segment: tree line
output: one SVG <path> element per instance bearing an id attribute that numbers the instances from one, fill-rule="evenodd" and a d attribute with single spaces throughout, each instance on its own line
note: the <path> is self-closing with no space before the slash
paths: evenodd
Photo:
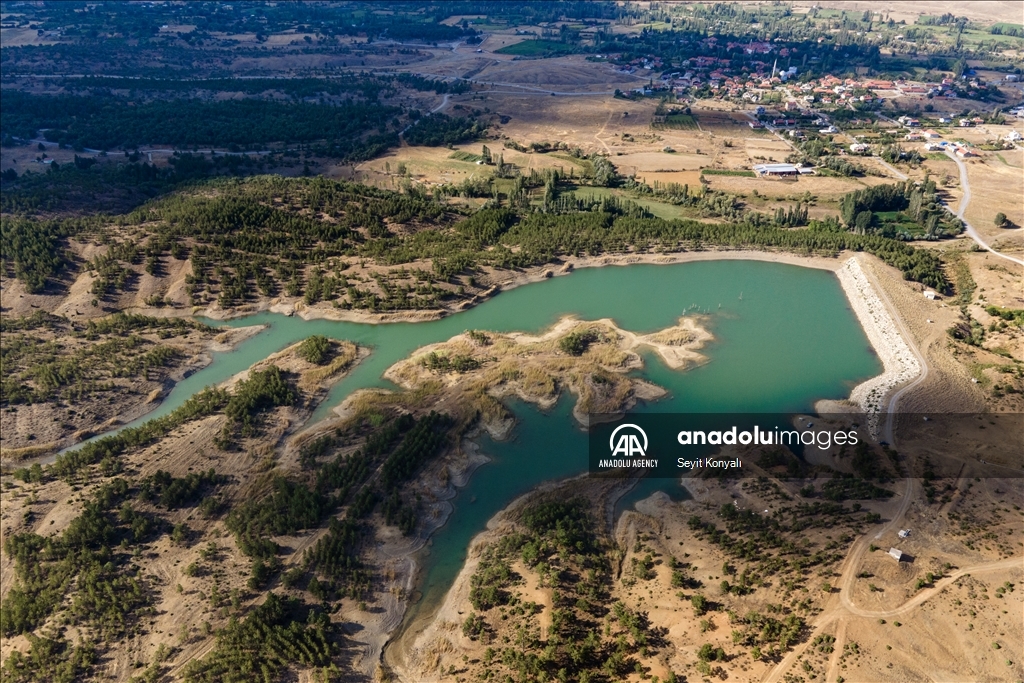
<path id="1" fill-rule="evenodd" d="M 358 148 L 366 144 L 365 131 L 376 130 L 378 135 L 387 135 L 391 121 L 402 114 L 401 108 L 374 103 L 349 102 L 338 106 L 307 103 L 281 103 L 265 100 L 249 99 L 206 102 L 198 100 L 155 101 L 136 104 L 113 98 L 33 95 L 18 91 L 6 91 L 4 108 L 0 113 L 0 133 L 27 139 L 35 138 L 40 129 L 46 129 L 46 139 L 78 149 L 91 148 L 103 150 L 132 149 L 144 144 L 167 144 L 179 147 L 202 145 L 248 147 L 280 142 L 285 144 L 326 140 L 334 142 L 359 141 L 350 150 L 351 158 L 359 158 Z"/>

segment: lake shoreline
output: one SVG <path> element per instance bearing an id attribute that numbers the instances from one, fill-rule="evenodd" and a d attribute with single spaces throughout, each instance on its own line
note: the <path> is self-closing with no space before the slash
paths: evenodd
<path id="1" fill-rule="evenodd" d="M 858 257 L 854 254 L 844 260 L 760 252 L 725 252 L 718 251 L 669 255 L 652 255 L 628 257 L 593 257 L 567 263 L 560 274 L 569 274 L 574 268 L 645 264 L 669 264 L 715 260 L 753 260 L 777 262 L 832 271 L 835 275 L 860 326 L 882 364 L 883 371 L 856 385 L 847 399 L 835 401 L 818 401 L 814 407 L 819 413 L 829 411 L 849 412 L 851 408 L 875 416 L 870 426 L 877 432 L 877 416 L 892 391 L 917 376 L 922 369 L 909 345 L 892 318 L 897 313 L 890 310 L 866 275 Z M 410 613 L 408 606 L 406 612 L 409 617 L 383 647 L 395 646 L 400 651 L 382 659 L 382 664 L 408 674 L 410 651 L 422 647 L 439 615 L 451 615 L 450 596 L 465 588 L 479 558 L 479 549 L 484 542 L 495 535 L 497 529 L 513 510 L 537 494 L 577 478 L 543 482 L 528 492 L 517 497 L 488 520 L 483 530 L 472 538 L 467 549 L 467 560 L 439 604 L 425 606 L 432 616 L 421 607 Z M 521 278 L 503 285 L 507 289 L 552 277 L 543 274 L 538 278 L 525 281 Z M 414 574 L 421 581 L 423 572 L 422 559 L 418 554 L 412 560 L 415 565 Z"/>
<path id="2" fill-rule="evenodd" d="M 869 424 L 874 436 L 878 436 L 878 415 L 886 410 L 885 402 L 893 390 L 917 377 L 924 370 L 911 346 L 912 342 L 904 338 L 895 320 L 894 314 L 884 302 L 857 257 L 851 257 L 835 272 L 862 328 L 883 365 L 883 372 L 859 384 L 852 390 L 849 398 L 845 402 L 821 401 L 815 406 L 818 413 L 835 412 L 835 408 L 844 409 L 851 405 L 869 415 Z"/>
<path id="3" fill-rule="evenodd" d="M 893 377 L 885 360 L 891 356 L 887 345 L 891 340 L 884 335 L 874 334 L 869 330 L 870 311 L 886 311 L 868 279 L 840 274 L 864 257 L 831 258 L 818 256 L 803 256 L 782 252 L 768 252 L 741 250 L 715 250 L 666 254 L 626 254 L 615 256 L 588 257 L 563 261 L 555 272 L 551 267 L 531 269 L 499 283 L 490 289 L 494 293 L 569 274 L 579 268 L 639 265 L 671 265 L 702 261 L 758 261 L 798 266 L 835 273 L 862 330 L 884 366 L 883 372 L 858 385 L 847 400 L 853 401 L 870 390 L 860 388 L 886 385 L 888 390 L 895 385 L 885 383 Z M 365 625 L 367 629 L 358 640 L 367 644 L 365 666 L 369 666 L 380 657 L 387 643 L 394 639 L 407 637 L 412 624 L 404 619 L 412 606 L 408 600 L 389 600 L 382 616 Z M 292 310 L 291 314 L 306 320 L 370 323 L 395 322 L 423 322 L 449 316 L 425 311 L 408 314 L 371 314 L 330 309 L 325 312 L 333 315 L 318 315 L 324 307 L 315 307 L 298 311 Z M 399 577 L 407 594 L 420 586 L 425 566 L 422 556 L 423 545 L 396 543 L 386 559 Z M 468 468 L 447 487 L 447 491 L 435 501 L 441 509 L 428 528 L 421 530 L 423 544 L 429 543 L 436 533 L 448 523 L 452 511 L 452 500 L 467 485 L 474 472 L 483 462 L 466 462 Z M 357 390 L 336 407 L 331 418 L 344 417 L 344 412 L 337 410 L 361 390 Z M 264 311 L 290 315 L 278 302 Z M 565 480 L 547 480 L 529 492 L 531 493 Z M 428 617 L 417 609 L 413 620 L 417 623 Z M 249 311 L 220 319 L 246 317 L 258 311 Z M 428 347 L 422 347 L 407 357 L 411 357 Z M 307 424 L 300 431 L 315 426 Z M 583 423 L 576 414 L 575 421 Z M 470 545 L 478 542 L 475 536 Z M 381 391 L 374 387 L 367 391 Z"/>
<path id="4" fill-rule="evenodd" d="M 456 307 L 375 313 L 363 310 L 344 310 L 322 304 L 307 306 L 301 297 L 265 299 L 253 305 L 231 309 L 222 309 L 218 307 L 196 308 L 188 315 L 219 321 L 234 320 L 264 312 L 277 313 L 290 317 L 295 316 L 307 321 L 320 320 L 366 324 L 408 323 L 433 321 L 469 310 L 501 293 L 529 284 L 567 275 L 578 269 L 612 266 L 647 265 L 668 265 L 702 261 L 745 260 L 780 263 L 817 269 L 835 271 L 842 266 L 841 257 L 806 255 L 777 251 L 712 249 L 704 251 L 686 251 L 663 253 L 634 253 L 564 258 L 556 262 L 517 271 L 494 270 L 494 284 L 480 294 Z"/>
<path id="5" fill-rule="evenodd" d="M 0 464 L 5 471 L 13 467 L 26 467 L 37 463 L 43 465 L 52 464 L 60 454 L 79 447 L 86 442 L 114 434 L 137 423 L 146 421 L 151 413 L 157 410 L 170 393 L 180 382 L 210 365 L 214 360 L 213 354 L 230 352 L 267 328 L 266 324 L 259 324 L 242 327 L 222 329 L 215 337 L 205 342 L 192 357 L 169 373 L 158 390 L 151 392 L 141 401 L 135 403 L 133 407 L 121 410 L 93 428 L 78 430 L 55 442 L 28 449 L 4 449 Z M 23 457 L 17 457 L 17 450 L 27 451 Z"/>
<path id="6" fill-rule="evenodd" d="M 781 251 L 711 249 L 704 251 L 686 251 L 667 253 L 615 254 L 563 259 L 560 263 L 534 267 L 497 282 L 484 293 L 460 308 L 376 313 L 364 311 L 343 311 L 322 306 L 308 307 L 298 298 L 291 302 L 277 299 L 259 304 L 254 310 L 240 311 L 207 310 L 195 314 L 223 321 L 241 318 L 261 312 L 278 313 L 289 316 L 296 315 L 304 320 L 324 320 L 365 324 L 428 322 L 466 311 L 504 291 L 570 274 L 577 269 L 638 265 L 663 265 L 726 260 L 771 262 L 829 271 L 835 274 L 860 325 L 883 365 L 883 372 L 858 384 L 845 400 L 819 402 L 818 412 L 848 411 L 852 408 L 871 414 L 882 412 L 885 398 L 899 385 L 914 379 L 922 370 L 915 354 L 893 320 L 896 313 L 882 301 L 876 288 L 865 275 L 857 253 L 840 252 L 836 257 L 804 255 Z"/>

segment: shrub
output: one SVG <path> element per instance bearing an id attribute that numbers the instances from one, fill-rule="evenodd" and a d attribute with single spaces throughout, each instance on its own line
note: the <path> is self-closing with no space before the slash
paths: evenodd
<path id="1" fill-rule="evenodd" d="M 331 344 L 327 337 L 320 335 L 315 335 L 307 338 L 300 344 L 297 350 L 297 354 L 303 359 L 312 364 L 321 365 L 327 360 Z"/>
<path id="2" fill-rule="evenodd" d="M 587 331 L 578 331 L 568 334 L 559 341 L 559 348 L 564 352 L 572 356 L 580 356 L 587 350 L 590 345 L 598 340 L 598 335 L 594 332 L 589 330 Z"/>

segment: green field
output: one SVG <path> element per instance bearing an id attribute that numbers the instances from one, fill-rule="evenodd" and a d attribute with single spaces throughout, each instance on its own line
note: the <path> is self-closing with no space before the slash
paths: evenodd
<path id="1" fill-rule="evenodd" d="M 572 45 L 555 41 L 539 39 L 530 39 L 501 48 L 495 51 L 496 53 L 530 57 L 541 57 L 566 54 L 569 54 L 575 51 L 575 47 Z"/>
<path id="2" fill-rule="evenodd" d="M 569 193 L 581 197 L 614 197 L 621 200 L 635 203 L 643 207 L 659 218 L 667 220 L 679 219 L 688 217 L 683 208 L 672 204 L 638 197 L 619 189 L 600 187 L 581 187 Z"/>
<path id="3" fill-rule="evenodd" d="M 1004 22 L 999 22 L 992 25 L 991 29 L 997 29 L 1003 32 L 1002 35 L 1006 35 L 1010 31 L 1015 31 L 1020 33 L 1024 33 L 1024 25 Z"/>
<path id="4" fill-rule="evenodd" d="M 483 159 L 481 155 L 459 150 L 451 153 L 448 157 L 450 159 L 474 163 Z"/>
<path id="5" fill-rule="evenodd" d="M 728 176 L 751 177 L 756 177 L 756 173 L 754 171 L 746 170 L 714 169 L 704 168 L 701 172 L 702 175 L 715 175 Z"/>
<path id="6" fill-rule="evenodd" d="M 897 232 L 904 232 L 914 236 L 924 235 L 924 231 L 923 227 L 901 211 L 891 211 L 887 212 L 878 212 L 874 214 L 875 218 L 883 225 L 891 224 L 895 228 Z"/>
<path id="7" fill-rule="evenodd" d="M 689 114 L 678 113 L 667 115 L 664 122 L 652 124 L 652 128 L 663 129 L 686 130 L 697 130 L 698 126 L 696 117 Z"/>
<path id="8" fill-rule="evenodd" d="M 565 161 L 572 164 L 577 167 L 584 169 L 584 171 L 589 173 L 593 171 L 593 164 L 589 159 L 574 157 L 568 154 L 554 153 L 549 153 L 547 156 Z"/>

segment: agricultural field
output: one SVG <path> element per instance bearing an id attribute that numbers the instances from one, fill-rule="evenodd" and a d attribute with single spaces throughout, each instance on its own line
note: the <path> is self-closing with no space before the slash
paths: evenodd
<path id="1" fill-rule="evenodd" d="M 574 49 L 564 43 L 546 40 L 533 40 L 531 39 L 512 44 L 495 50 L 496 54 L 512 55 L 522 57 L 546 57 L 555 56 L 571 52 Z"/>

